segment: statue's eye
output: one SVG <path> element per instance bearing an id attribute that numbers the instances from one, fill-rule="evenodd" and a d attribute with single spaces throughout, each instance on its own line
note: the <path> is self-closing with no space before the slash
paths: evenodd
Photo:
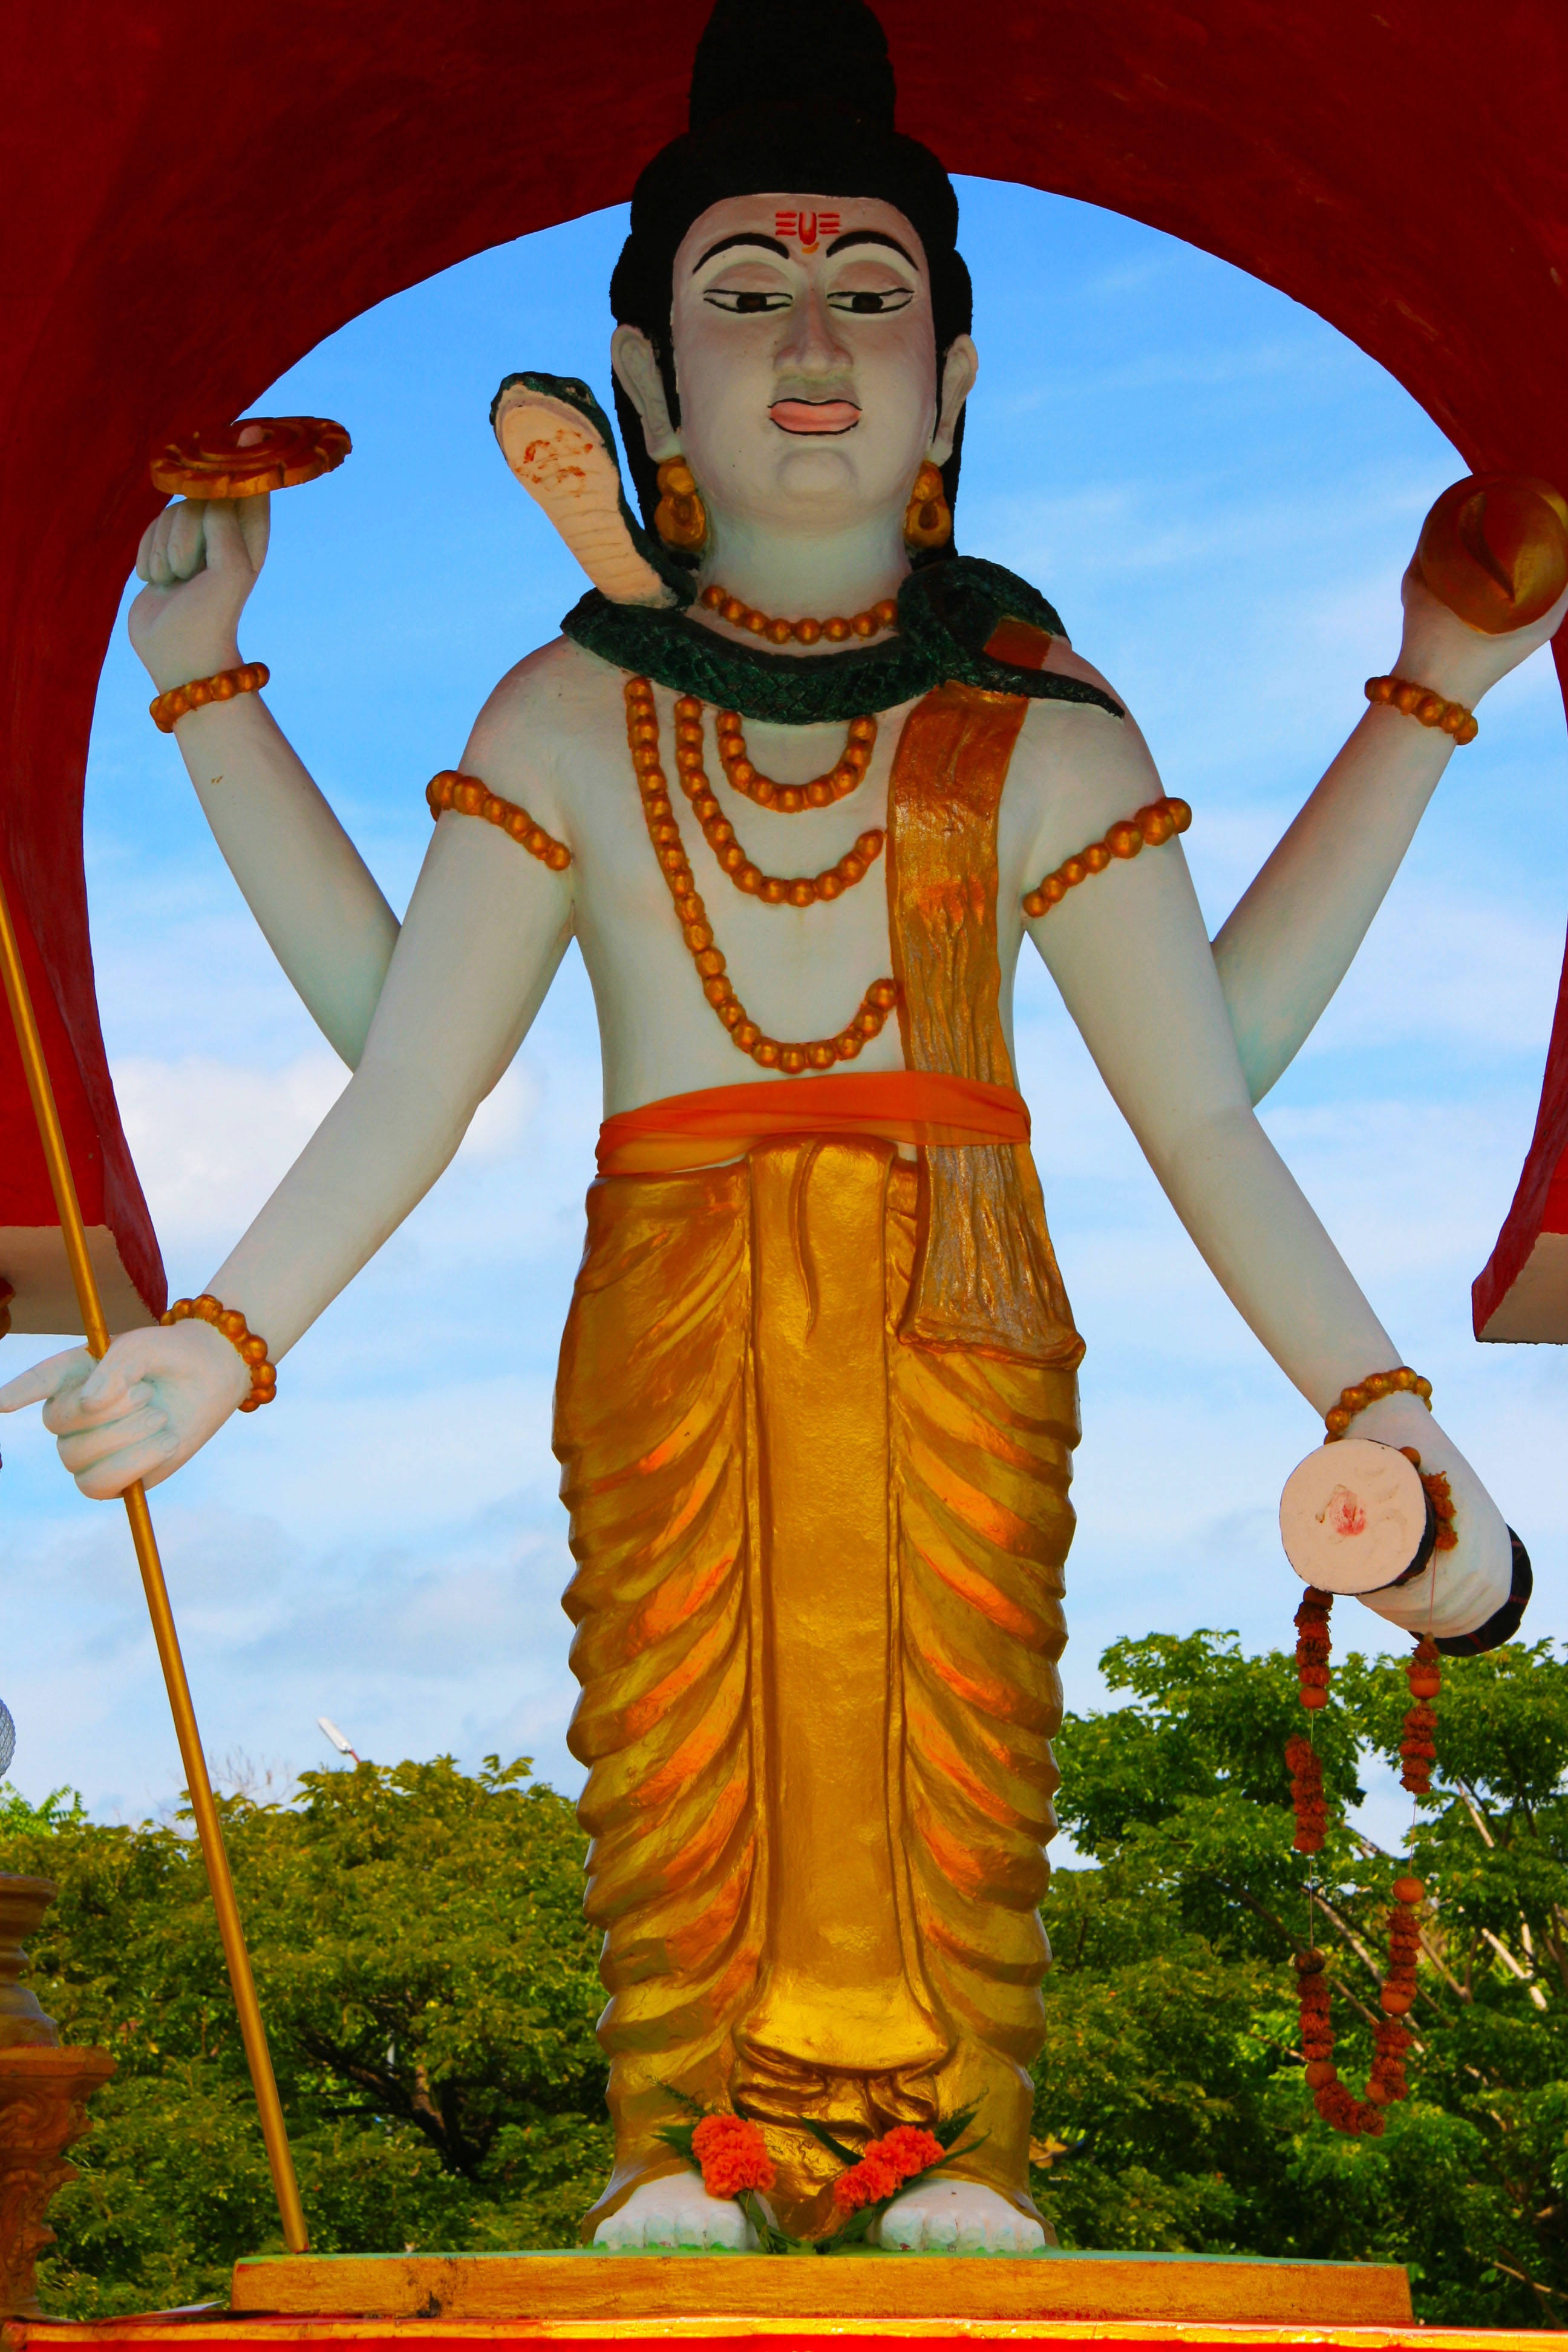
<path id="1" fill-rule="evenodd" d="M 727 289 L 718 287 L 709 289 L 703 298 L 709 304 L 734 314 L 750 315 L 775 311 L 789 305 L 791 298 L 787 292 Z"/>
<path id="2" fill-rule="evenodd" d="M 900 287 L 896 289 L 843 290 L 829 295 L 827 299 L 830 307 L 857 315 L 878 316 L 898 311 L 908 306 L 913 296 L 910 289 Z"/>

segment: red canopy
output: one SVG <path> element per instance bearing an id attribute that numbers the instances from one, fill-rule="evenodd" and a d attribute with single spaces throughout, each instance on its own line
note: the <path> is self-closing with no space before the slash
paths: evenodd
<path id="1" fill-rule="evenodd" d="M 155 440 L 245 410 L 288 365 L 364 308 L 483 247 L 626 197 L 637 164 L 682 124 L 686 79 L 707 0 L 577 0 L 568 8 L 489 0 L 331 0 L 240 21 L 199 0 L 61 0 L 17 14 L 9 35 L 11 110 L 1 162 L 5 245 L 0 393 L 7 425 L 0 496 L 0 847 L 86 1213 L 112 1267 L 110 1322 L 163 1303 L 162 1265 L 109 1083 L 94 996 L 80 847 L 82 787 L 96 679 L 139 534 L 160 503 L 145 470 Z M 959 171 L 1033 184 L 1131 215 L 1221 256 L 1313 308 L 1392 372 L 1460 448 L 1471 468 L 1527 471 L 1568 485 L 1568 13 L 1551 0 L 1057 0 L 1050 8 L 985 0 L 958 20 L 945 0 L 882 0 L 908 128 Z M 1513 1206 L 1475 1299 L 1479 1331 L 1568 1339 L 1568 984 L 1560 999 L 1537 1131 Z M 18 1327 L 68 1329 L 75 1320 L 17 1058 L 0 1035 L 0 1273 L 16 1286 Z"/>

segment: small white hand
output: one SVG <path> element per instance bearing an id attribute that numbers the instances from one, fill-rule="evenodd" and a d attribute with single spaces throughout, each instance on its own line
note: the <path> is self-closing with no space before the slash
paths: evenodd
<path id="1" fill-rule="evenodd" d="M 1413 565 L 1405 573 L 1401 591 L 1405 613 L 1403 639 L 1394 674 L 1472 709 L 1490 688 L 1553 636 L 1568 614 L 1568 592 L 1542 618 L 1521 629 L 1491 636 L 1463 621 L 1432 593 Z"/>
<path id="2" fill-rule="evenodd" d="M 247 1395 L 251 1385 L 248 1369 L 230 1341 L 206 1323 L 195 1320 L 132 1332 L 115 1339 L 97 1364 L 84 1348 L 71 1349 L 34 1366 L 0 1389 L 0 1412 L 42 1402 L 44 1424 L 56 1435 L 62 1462 L 86 1496 L 111 1500 L 139 1477 L 149 1487 L 168 1477 L 198 1450 Z"/>
<path id="3" fill-rule="evenodd" d="M 148 583 L 131 607 L 129 628 L 132 645 L 161 692 L 238 665 L 237 636 L 239 616 L 264 564 L 269 531 L 269 497 L 264 493 L 234 501 L 177 501 L 164 509 L 143 533 L 136 562 L 137 576 Z"/>
<path id="4" fill-rule="evenodd" d="M 1418 1398 L 1398 1392 L 1374 1402 L 1355 1417 L 1351 1434 L 1396 1447 L 1410 1447 L 1419 1453 L 1422 1474 L 1446 1474 L 1454 1507 L 1455 1546 L 1434 1553 L 1429 1568 L 1406 1586 L 1358 1596 L 1363 1604 L 1384 1620 L 1418 1634 L 1429 1631 L 1445 1637 L 1477 1630 L 1506 1601 L 1511 1586 L 1512 1548 L 1503 1517 L 1471 1465 Z"/>

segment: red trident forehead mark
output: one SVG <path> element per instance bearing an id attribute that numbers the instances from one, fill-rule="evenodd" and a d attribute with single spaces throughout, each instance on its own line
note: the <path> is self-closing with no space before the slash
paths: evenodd
<path id="1" fill-rule="evenodd" d="M 797 210 L 775 212 L 775 235 L 782 240 L 797 240 L 803 253 L 816 252 L 822 239 L 836 237 L 840 232 L 840 214 L 836 212 Z"/>

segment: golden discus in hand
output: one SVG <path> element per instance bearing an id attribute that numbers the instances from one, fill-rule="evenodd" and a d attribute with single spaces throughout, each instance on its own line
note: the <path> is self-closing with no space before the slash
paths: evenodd
<path id="1" fill-rule="evenodd" d="M 153 453 L 149 465 L 153 487 L 168 494 L 209 500 L 244 498 L 308 483 L 338 467 L 352 449 L 351 436 L 342 425 L 320 417 L 245 418 L 235 424 L 200 429 L 161 445 Z"/>
<path id="2" fill-rule="evenodd" d="M 1426 517 L 1418 544 L 1415 566 L 1429 589 L 1462 620 L 1485 634 L 1499 635 L 1526 626 L 1548 612 L 1568 586 L 1568 501 L 1547 482 L 1531 478 L 1493 474 L 1468 478 L 1445 490 Z"/>

